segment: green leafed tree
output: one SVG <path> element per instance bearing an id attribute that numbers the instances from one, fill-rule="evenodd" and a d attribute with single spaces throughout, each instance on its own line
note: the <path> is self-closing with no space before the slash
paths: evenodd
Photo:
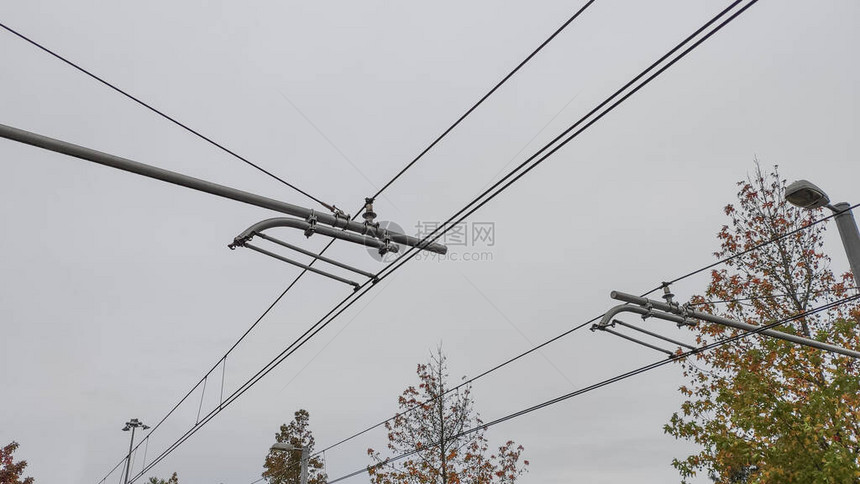
<path id="1" fill-rule="evenodd" d="M 20 445 L 14 441 L 0 449 L 0 484 L 32 484 L 35 480 L 31 477 L 22 477 L 24 470 L 27 466 L 27 462 L 23 460 L 16 462 L 14 461 L 13 454 Z"/>
<path id="2" fill-rule="evenodd" d="M 300 450 L 290 451 L 270 450 L 264 462 L 265 470 L 262 475 L 269 484 L 299 484 L 301 475 L 301 454 Z M 275 436 L 276 442 L 290 444 L 297 449 L 308 447 L 308 454 L 312 456 L 315 442 L 309 424 L 310 414 L 303 408 L 295 412 L 293 420 L 288 424 L 283 424 Z M 325 484 L 327 480 L 323 462 L 317 456 L 308 458 L 308 484 Z"/>
<path id="3" fill-rule="evenodd" d="M 483 422 L 475 411 L 469 386 L 445 394 L 449 384 L 445 357 L 440 348 L 426 364 L 419 364 L 417 370 L 419 385 L 408 387 L 397 400 L 401 412 L 387 424 L 389 458 L 372 449 L 367 449 L 373 463 L 367 468 L 373 484 L 513 484 L 525 471 L 528 461 L 519 462 L 523 448 L 509 440 L 492 453 L 481 426 Z M 394 458 L 405 454 L 403 460 Z"/>
<path id="4" fill-rule="evenodd" d="M 687 383 L 679 389 L 685 400 L 664 429 L 668 434 L 700 444 L 701 451 L 672 462 L 684 481 L 702 472 L 718 483 L 860 483 L 860 361 L 764 336 L 753 336 L 696 355 L 681 363 Z M 825 224 L 810 225 L 824 213 L 797 209 L 784 201 L 785 180 L 781 179 L 776 167 L 766 174 L 757 166 L 754 174 L 738 184 L 737 202 L 724 207 L 729 221 L 718 233 L 720 248 L 714 255 L 718 258 L 739 256 L 713 272 L 705 294 L 691 298 L 691 304 L 711 313 L 757 325 L 781 320 L 853 294 L 851 274 L 836 277 L 829 267 L 829 259 L 822 249 Z M 776 329 L 853 349 L 860 348 L 860 305 L 853 301 L 782 325 Z M 701 345 L 740 333 L 736 329 L 702 323 L 692 329 Z M 807 228 L 759 249 L 744 252 L 758 245 L 799 228 Z"/>
<path id="5" fill-rule="evenodd" d="M 165 479 L 161 479 L 154 477 L 150 477 L 147 484 L 179 484 L 178 476 L 175 471 L 170 478 L 166 480 Z"/>

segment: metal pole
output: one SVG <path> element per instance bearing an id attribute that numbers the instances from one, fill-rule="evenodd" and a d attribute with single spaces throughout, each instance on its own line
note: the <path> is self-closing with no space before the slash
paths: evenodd
<path id="1" fill-rule="evenodd" d="M 135 430 L 136 426 L 131 426 L 131 437 L 127 459 L 125 477 L 123 481 L 126 484 L 128 484 L 128 479 L 130 468 L 130 460 L 132 451 L 134 435 Z"/>
<path id="2" fill-rule="evenodd" d="M 306 219 L 313 216 L 319 223 L 363 234 L 368 234 L 381 239 L 384 235 L 384 231 L 372 225 L 367 225 L 355 221 L 276 200 L 145 164 L 16 128 L 0 124 L 0 137 L 122 170 L 218 196 L 299 217 Z M 390 232 L 391 240 L 407 245 L 442 254 L 447 253 L 447 247 L 440 244 L 420 244 L 420 239 L 402 234 Z"/>
<path id="3" fill-rule="evenodd" d="M 308 484 L 308 467 L 309 451 L 308 447 L 303 446 L 301 450 L 301 475 L 300 479 L 302 484 Z"/>
<path id="4" fill-rule="evenodd" d="M 855 282 L 855 287 L 860 288 L 860 234 L 855 219 L 848 203 L 842 202 L 828 207 L 837 214 L 835 220 L 849 263 Z"/>
<path id="5" fill-rule="evenodd" d="M 694 310 L 662 302 L 617 291 L 611 291 L 611 297 L 617 300 L 642 306 L 649 306 L 656 309 L 678 315 L 732 327 L 748 331 L 758 331 L 760 327 Z M 759 332 L 765 335 L 791 342 L 860 359 L 860 352 L 851 350 L 806 338 L 770 329 Z"/>

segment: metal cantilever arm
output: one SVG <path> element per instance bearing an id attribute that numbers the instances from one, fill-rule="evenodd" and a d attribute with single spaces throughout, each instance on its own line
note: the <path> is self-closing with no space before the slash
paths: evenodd
<path id="1" fill-rule="evenodd" d="M 639 306 L 627 304 L 623 304 L 614 307 L 607 311 L 601 319 L 599 323 L 593 326 L 592 329 L 601 329 L 611 325 L 611 322 L 617 314 L 624 312 L 630 312 L 646 316 L 651 316 L 684 325 L 690 324 L 688 320 L 683 317 L 663 312 L 658 312 Z"/>
<path id="2" fill-rule="evenodd" d="M 319 213 L 310 209 L 207 181 L 77 145 L 31 132 L 0 124 L 0 137 L 118 169 L 218 196 L 302 218 L 316 217 L 319 223 L 365 235 L 369 235 L 383 240 L 387 237 L 397 243 L 441 254 L 447 253 L 447 247 L 441 244 L 425 242 L 418 238 L 394 232 L 387 231 L 376 226 L 354 221 L 344 217 L 325 213 Z"/>
<path id="3" fill-rule="evenodd" d="M 645 311 L 656 317 L 667 320 L 666 315 L 681 318 L 685 317 L 709 322 L 747 331 L 757 331 L 761 334 L 799 344 L 856 358 L 860 358 L 860 352 L 799 336 L 771 329 L 762 330 L 761 327 L 686 308 L 663 302 L 616 291 L 611 291 L 611 298 L 629 303 L 630 306 L 624 305 L 618 306 L 610 311 L 623 307 L 633 308 L 640 307 L 632 312 Z M 646 306 L 659 310 L 653 311 L 640 306 Z M 605 325 L 604 321 L 608 321 L 605 316 L 600 323 Z"/>
<path id="4" fill-rule="evenodd" d="M 311 230 L 316 233 L 374 248 L 380 249 L 384 249 L 391 252 L 398 252 L 397 245 L 387 244 L 377 239 L 325 226 L 310 223 L 299 219 L 284 217 L 277 217 L 261 221 L 253 225 L 234 238 L 234 242 L 228 246 L 232 249 L 238 246 L 243 246 L 256 235 L 267 229 L 278 227 L 287 227 L 299 229 L 305 231 Z M 393 237 L 392 240 L 396 241 Z"/>

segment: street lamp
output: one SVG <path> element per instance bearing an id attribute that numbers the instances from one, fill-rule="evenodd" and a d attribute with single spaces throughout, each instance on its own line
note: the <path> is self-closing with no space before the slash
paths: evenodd
<path id="1" fill-rule="evenodd" d="M 128 483 L 128 480 L 130 468 L 130 461 L 134 439 L 134 433 L 136 428 L 142 428 L 142 431 L 151 428 L 137 419 L 136 417 L 125 423 L 125 425 L 122 430 L 127 431 L 131 430 L 131 437 L 127 459 L 125 475 L 125 478 L 123 482 Z"/>
<path id="2" fill-rule="evenodd" d="M 801 208 L 811 209 L 826 207 L 836 214 L 835 219 L 837 226 L 854 278 L 856 287 L 860 288 L 860 234 L 848 202 L 842 202 L 831 206 L 829 198 L 823 190 L 807 180 L 800 180 L 792 183 L 785 189 L 785 199 L 790 203 Z"/>
<path id="3" fill-rule="evenodd" d="M 301 484 L 308 484 L 308 468 L 309 450 L 307 446 L 296 447 L 289 443 L 276 443 L 271 446 L 270 450 L 275 451 L 283 451 L 287 452 L 292 451 L 301 451 L 301 467 L 300 480 Z"/>

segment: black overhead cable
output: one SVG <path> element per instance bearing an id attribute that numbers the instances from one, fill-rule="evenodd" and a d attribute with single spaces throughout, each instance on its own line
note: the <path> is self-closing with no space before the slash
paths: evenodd
<path id="1" fill-rule="evenodd" d="M 135 450 L 155 432 L 191 395 L 219 366 L 226 363 L 226 359 L 231 353 L 247 336 L 292 288 L 307 271 L 305 268 L 292 281 L 243 334 L 185 395 L 154 425 L 144 438 L 134 448 Z M 105 482 L 108 477 L 122 464 L 122 459 L 112 470 L 108 472 L 100 482 Z M 334 242 L 333 238 L 323 250 L 327 249 Z M 222 399 L 223 401 L 223 379 L 222 381 Z M 308 264 L 311 265 L 317 260 L 313 260 Z"/>
<path id="2" fill-rule="evenodd" d="M 451 439 L 456 439 L 538 410 L 617 382 L 666 365 L 685 358 L 694 354 L 704 352 L 762 332 L 792 321 L 817 313 L 860 298 L 860 294 L 844 298 L 769 324 L 759 327 L 755 330 L 738 334 L 689 351 L 658 360 L 649 364 L 604 380 L 532 406 L 466 430 L 452 436 Z M 376 466 L 380 467 L 415 454 L 420 450 L 412 450 L 387 459 Z M 369 472 L 369 466 L 332 480 L 326 482 L 331 484 Z M 436 447 L 437 443 L 428 444 L 428 448 Z"/>
<path id="3" fill-rule="evenodd" d="M 699 306 L 715 304 L 723 304 L 740 303 L 753 301 L 775 299 L 793 297 L 797 296 L 797 294 L 774 294 L 772 295 L 767 295 L 755 296 L 744 298 L 740 298 L 725 300 L 707 300 L 697 303 L 690 303 L 689 306 Z M 810 294 L 814 295 L 827 294 L 831 294 L 837 291 L 830 289 L 825 289 L 827 290 L 812 291 Z M 852 286 L 844 288 L 847 290 L 855 290 L 859 288 Z"/>
<path id="4" fill-rule="evenodd" d="M 342 300 L 283 351 L 247 381 L 220 405 L 208 414 L 197 424 L 179 438 L 134 477 L 134 481 L 159 462 L 215 416 L 324 328 L 365 294 L 371 285 L 369 281 L 363 284 L 354 292 Z M 626 94 L 604 111 L 543 156 L 530 166 L 462 216 L 458 222 L 474 212 L 503 191 L 529 171 L 538 165 L 656 77 L 734 19 L 758 0 L 753 0 L 696 42 L 630 92 Z M 559 139 L 584 122 L 587 117 L 617 97 L 616 93 L 534 155 L 483 193 L 432 233 L 427 235 L 418 245 L 422 246 L 426 243 L 437 239 L 457 224 L 448 224 L 485 195 L 507 179 Z M 404 254 L 377 273 L 379 281 L 387 277 L 417 254 L 413 246 Z M 681 44 L 669 53 L 674 53 L 687 42 L 718 20 L 742 0 L 737 0 L 697 31 Z M 666 54 L 660 61 L 638 76 L 637 80 L 670 55 Z"/>
<path id="5" fill-rule="evenodd" d="M 588 8 L 596 1 L 590 0 L 579 9 L 563 24 L 545 40 L 533 51 L 473 105 L 412 160 L 406 165 L 385 184 L 373 197 L 375 199 L 409 169 L 446 136 L 487 99 L 494 93 L 559 34 L 584 12 Z"/>
<path id="6" fill-rule="evenodd" d="M 605 312 L 568 330 L 501 363 L 445 391 L 440 397 L 470 384 L 548 345 L 557 341 L 582 328 L 595 322 L 603 317 Z M 393 420 L 396 416 L 392 416 L 345 438 L 313 454 L 316 455 L 341 445 L 381 426 Z M 710 264 L 703 269 L 689 273 L 672 281 L 677 282 L 716 265 L 724 263 L 736 256 L 722 259 L 715 264 Z M 767 245 L 774 243 L 798 231 L 794 230 L 780 235 L 764 243 L 757 245 L 753 250 L 757 250 Z M 401 415 L 408 414 L 416 409 L 436 401 L 437 397 L 422 402 L 399 413 Z M 733 300 L 729 301 L 706 301 L 701 304 L 709 304 L 726 303 L 756 299 L 768 298 L 769 297 L 759 297 Z M 799 230 L 808 229 L 832 217 L 828 216 L 804 226 Z M 658 287 L 640 295 L 640 297 L 645 297 L 663 287 Z M 787 297 L 783 295 L 774 295 L 769 298 Z M 819 291 L 817 293 L 833 292 L 831 291 Z"/>
<path id="7" fill-rule="evenodd" d="M 579 329 L 600 319 L 604 315 L 602 314 L 558 335 L 543 343 L 515 356 L 508 360 L 450 389 L 446 393 L 455 390 L 471 383 L 535 351 L 572 333 Z M 674 279 L 669 283 L 674 283 L 731 260 L 753 251 L 758 250 L 765 246 L 830 219 L 837 214 L 832 214 L 796 229 L 759 244 L 741 253 L 723 259 Z M 381 426 L 395 418 L 391 417 L 356 433 L 323 449 L 317 453 L 329 450 Z M 433 402 L 429 400 L 403 411 L 407 413 L 421 406 Z M 644 297 L 662 288 L 662 284 L 640 296 Z M 859 202 L 845 210 L 852 210 L 860 205 Z M 735 301 L 715 301 L 711 303 L 723 303 Z"/>
<path id="8" fill-rule="evenodd" d="M 658 76 L 757 2 L 759 0 L 752 0 L 656 71 L 635 87 L 619 98 L 620 94 L 649 73 L 668 58 L 742 2 L 742 0 L 736 0 L 659 59 L 581 118 L 479 195 L 425 237 L 418 246 L 436 241 L 449 229 L 449 225 L 456 225 L 480 208 L 559 150 Z M 402 260 L 407 261 L 417 253 L 415 247 L 410 247 L 407 251 L 386 267 L 383 271 Z M 609 103 L 613 103 L 593 118 L 589 118 Z"/>
<path id="9" fill-rule="evenodd" d="M 323 206 L 330 211 L 334 211 L 333 207 L 269 171 L 192 128 L 113 84 L 96 75 L 39 43 L 0 22 L 0 27 L 57 59 L 79 71 L 120 94 L 203 140 L 276 180 Z"/>
<path id="10" fill-rule="evenodd" d="M 844 211 L 837 212 L 816 220 L 807 225 L 802 226 L 780 235 L 772 239 L 763 242 L 741 252 L 725 258 L 701 268 L 688 273 L 663 284 L 671 284 L 700 273 L 716 266 L 730 261 L 743 256 L 760 248 L 775 242 L 818 224 L 822 223 L 833 218 L 842 213 L 853 210 L 858 207 L 860 203 L 847 207 Z M 648 292 L 650 293 L 660 289 L 664 286 L 662 285 Z"/>
<path id="11" fill-rule="evenodd" d="M 485 94 L 427 147 L 423 150 L 380 189 L 376 193 L 373 198 L 376 198 L 445 137 L 468 116 L 505 83 L 551 41 L 585 11 L 595 0 L 589 0 L 530 54 L 499 82 Z M 204 380 L 244 339 L 259 323 L 262 319 L 285 295 L 307 271 L 303 270 L 263 313 L 230 348 L 226 353 L 170 411 L 149 433 L 150 434 L 188 398 Z M 4 25 L 0 25 L 16 35 L 92 77 L 162 115 L 166 116 L 108 83 L 57 55 Z M 322 255 L 330 248 L 335 240 L 331 240 L 317 255 Z M 360 207 L 351 218 L 355 220 L 361 212 Z M 308 264 L 313 265 L 316 259 Z"/>

